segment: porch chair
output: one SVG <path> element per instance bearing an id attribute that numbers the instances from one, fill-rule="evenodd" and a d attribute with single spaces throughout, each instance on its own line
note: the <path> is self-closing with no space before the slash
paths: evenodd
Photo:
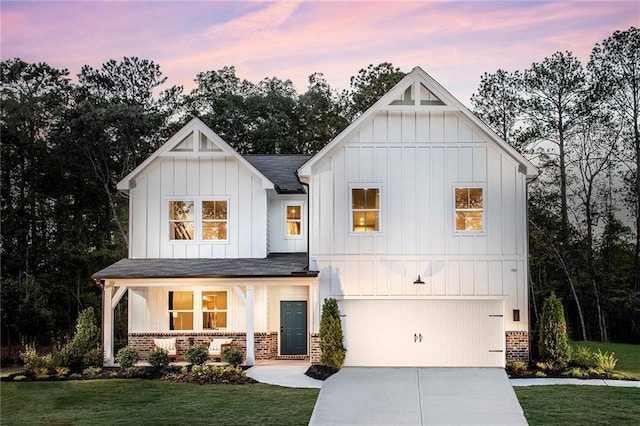
<path id="1" fill-rule="evenodd" d="M 222 350 L 227 347 L 231 347 L 232 340 L 230 337 L 225 339 L 213 339 L 210 343 L 208 351 L 209 356 L 214 359 L 221 359 Z"/>
<path id="2" fill-rule="evenodd" d="M 176 338 L 164 338 L 166 339 L 158 338 L 154 338 L 154 344 L 158 347 L 167 351 L 169 358 L 177 359 Z"/>

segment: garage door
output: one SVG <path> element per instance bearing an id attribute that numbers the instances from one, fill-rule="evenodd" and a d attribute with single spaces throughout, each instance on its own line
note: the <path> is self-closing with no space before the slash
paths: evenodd
<path id="1" fill-rule="evenodd" d="M 343 323 L 347 350 L 345 362 L 346 366 L 472 366 L 503 367 L 505 361 L 504 304 L 503 300 L 466 301 L 444 300 L 345 300 L 340 303 L 341 312 L 345 315 Z"/>

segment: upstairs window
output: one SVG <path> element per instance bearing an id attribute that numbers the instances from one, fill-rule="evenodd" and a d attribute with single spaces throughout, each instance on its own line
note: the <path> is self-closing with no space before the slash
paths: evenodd
<path id="1" fill-rule="evenodd" d="M 168 291 L 168 298 L 169 324 L 169 330 L 193 330 L 194 324 L 194 315 L 193 311 L 194 307 L 194 299 L 193 292 L 189 291 Z"/>
<path id="2" fill-rule="evenodd" d="M 351 187 L 351 194 L 352 220 L 352 232 L 380 232 L 380 188 Z"/>
<path id="3" fill-rule="evenodd" d="M 227 291 L 202 291 L 202 305 L 203 325 L 203 329 L 223 329 L 227 328 Z"/>
<path id="4" fill-rule="evenodd" d="M 483 213 L 483 188 L 473 188 L 455 187 L 455 228 L 456 232 L 474 231 L 478 232 L 484 230 Z"/>
<path id="5" fill-rule="evenodd" d="M 286 237 L 298 237 L 302 235 L 302 205 L 295 204 L 297 205 L 285 205 L 286 223 Z"/>
<path id="6" fill-rule="evenodd" d="M 195 216 L 194 201 L 169 201 L 169 216 L 170 238 L 172 240 L 193 240 L 195 237 Z"/>
<path id="7" fill-rule="evenodd" d="M 228 218 L 228 202 L 225 200 L 220 200 L 216 201 L 202 201 L 202 230 L 203 240 L 227 240 Z"/>

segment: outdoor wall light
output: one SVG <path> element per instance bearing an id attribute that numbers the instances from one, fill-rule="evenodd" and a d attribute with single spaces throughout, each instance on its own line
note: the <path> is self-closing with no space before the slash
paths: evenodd
<path id="1" fill-rule="evenodd" d="M 421 284 L 425 284 L 425 282 L 421 280 L 421 279 L 420 275 L 418 275 L 417 279 L 412 283 L 417 285 Z"/>
<path id="2" fill-rule="evenodd" d="M 513 321 L 516 322 L 520 321 L 520 310 L 518 309 L 514 309 L 513 312 Z"/>

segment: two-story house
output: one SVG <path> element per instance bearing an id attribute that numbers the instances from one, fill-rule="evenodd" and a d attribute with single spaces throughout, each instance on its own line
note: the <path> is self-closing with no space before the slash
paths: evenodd
<path id="1" fill-rule="evenodd" d="M 323 301 L 329 297 L 338 299 L 342 315 L 348 366 L 503 366 L 506 359 L 528 359 L 529 339 L 527 268 L 527 181 L 538 174 L 534 166 L 501 139 L 419 67 L 414 70 L 314 156 L 265 155 L 241 156 L 198 119 L 192 120 L 117 185 L 129 195 L 130 256 L 93 275 L 103 288 L 103 328 L 106 363 L 113 363 L 113 310 L 124 294 L 128 294 L 128 344 L 138 348 L 144 358 L 155 338 L 176 337 L 179 358 L 191 341 L 206 344 L 215 337 L 226 337 L 245 352 L 247 365 L 261 359 L 300 358 L 319 361 L 318 332 Z"/>

